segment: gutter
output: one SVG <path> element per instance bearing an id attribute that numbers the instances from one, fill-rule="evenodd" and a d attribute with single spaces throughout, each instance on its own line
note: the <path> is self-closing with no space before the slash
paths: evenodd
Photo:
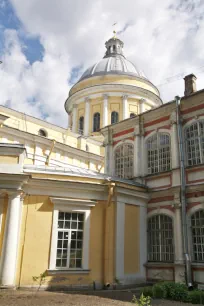
<path id="1" fill-rule="evenodd" d="M 192 282 L 191 267 L 191 260 L 189 255 L 188 234 L 187 217 L 186 210 L 187 206 L 186 195 L 186 175 L 184 157 L 184 141 L 182 129 L 182 125 L 180 107 L 181 98 L 177 95 L 175 98 L 176 103 L 177 123 L 177 128 L 179 144 L 179 148 L 180 170 L 180 176 L 181 180 L 180 197 L 181 202 L 182 218 L 182 229 L 183 247 L 185 263 L 186 277 L 186 283 L 189 289 L 193 288 Z"/>

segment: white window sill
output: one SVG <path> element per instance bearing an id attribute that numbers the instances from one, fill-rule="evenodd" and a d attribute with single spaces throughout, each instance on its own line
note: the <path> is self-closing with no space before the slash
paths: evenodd
<path id="1" fill-rule="evenodd" d="M 88 269 L 66 269 L 68 270 L 63 269 L 59 270 L 61 269 L 53 269 L 55 270 L 48 269 L 47 272 L 48 277 L 50 275 L 54 275 L 69 274 L 89 274 L 90 272 L 90 270 Z"/>

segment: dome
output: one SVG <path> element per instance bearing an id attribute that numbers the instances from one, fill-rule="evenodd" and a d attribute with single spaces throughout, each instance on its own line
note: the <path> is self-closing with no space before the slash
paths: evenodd
<path id="1" fill-rule="evenodd" d="M 86 70 L 83 74 L 79 81 L 95 76 L 98 76 L 110 74 L 120 74 L 139 77 L 140 78 L 146 78 L 143 72 L 137 69 L 137 67 L 131 62 L 124 57 L 122 47 L 123 49 L 123 42 L 119 39 L 114 37 L 107 41 L 105 45 L 107 50 L 103 59 L 102 59 L 98 62 Z"/>

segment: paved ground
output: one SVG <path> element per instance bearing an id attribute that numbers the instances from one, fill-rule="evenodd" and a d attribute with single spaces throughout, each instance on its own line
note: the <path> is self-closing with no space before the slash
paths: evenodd
<path id="1" fill-rule="evenodd" d="M 110 299 L 110 295 L 108 291 L 108 298 L 107 298 L 85 294 L 78 294 L 58 293 L 42 291 L 37 293 L 28 291 L 0 291 L 0 305 L 3 306 L 65 306 L 115 306 L 113 305 L 122 306 L 129 306 L 134 304 L 130 303 L 133 294 L 131 292 L 123 291 L 112 292 L 112 299 Z M 152 301 L 152 306 L 182 306 L 186 305 L 190 306 L 193 304 L 186 304 L 164 300 L 156 300 Z"/>

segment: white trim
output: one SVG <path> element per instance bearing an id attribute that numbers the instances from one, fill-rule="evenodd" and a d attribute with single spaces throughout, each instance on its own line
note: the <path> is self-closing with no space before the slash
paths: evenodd
<path id="1" fill-rule="evenodd" d="M 90 211 L 91 207 L 94 207 L 96 203 L 95 201 L 87 200 L 76 199 L 66 198 L 60 198 L 50 197 L 51 201 L 54 203 L 53 220 L 52 230 L 51 247 L 49 267 L 50 270 L 58 270 L 60 269 L 56 269 L 56 259 L 57 241 L 57 237 L 58 229 L 57 231 L 58 218 L 59 210 L 63 211 L 64 212 L 80 212 L 84 213 L 85 217 L 84 218 L 84 229 L 83 248 L 82 269 L 78 269 L 79 270 L 88 270 L 89 268 L 89 251 L 90 229 Z M 75 269 L 72 271 L 76 271 L 77 269 Z M 71 271 L 71 269 L 68 270 Z"/>
<path id="2" fill-rule="evenodd" d="M 200 203 L 202 204 L 199 204 L 195 206 L 188 210 L 187 214 L 190 219 L 191 217 L 195 212 L 199 210 L 203 210 L 204 208 L 204 203 Z"/>

